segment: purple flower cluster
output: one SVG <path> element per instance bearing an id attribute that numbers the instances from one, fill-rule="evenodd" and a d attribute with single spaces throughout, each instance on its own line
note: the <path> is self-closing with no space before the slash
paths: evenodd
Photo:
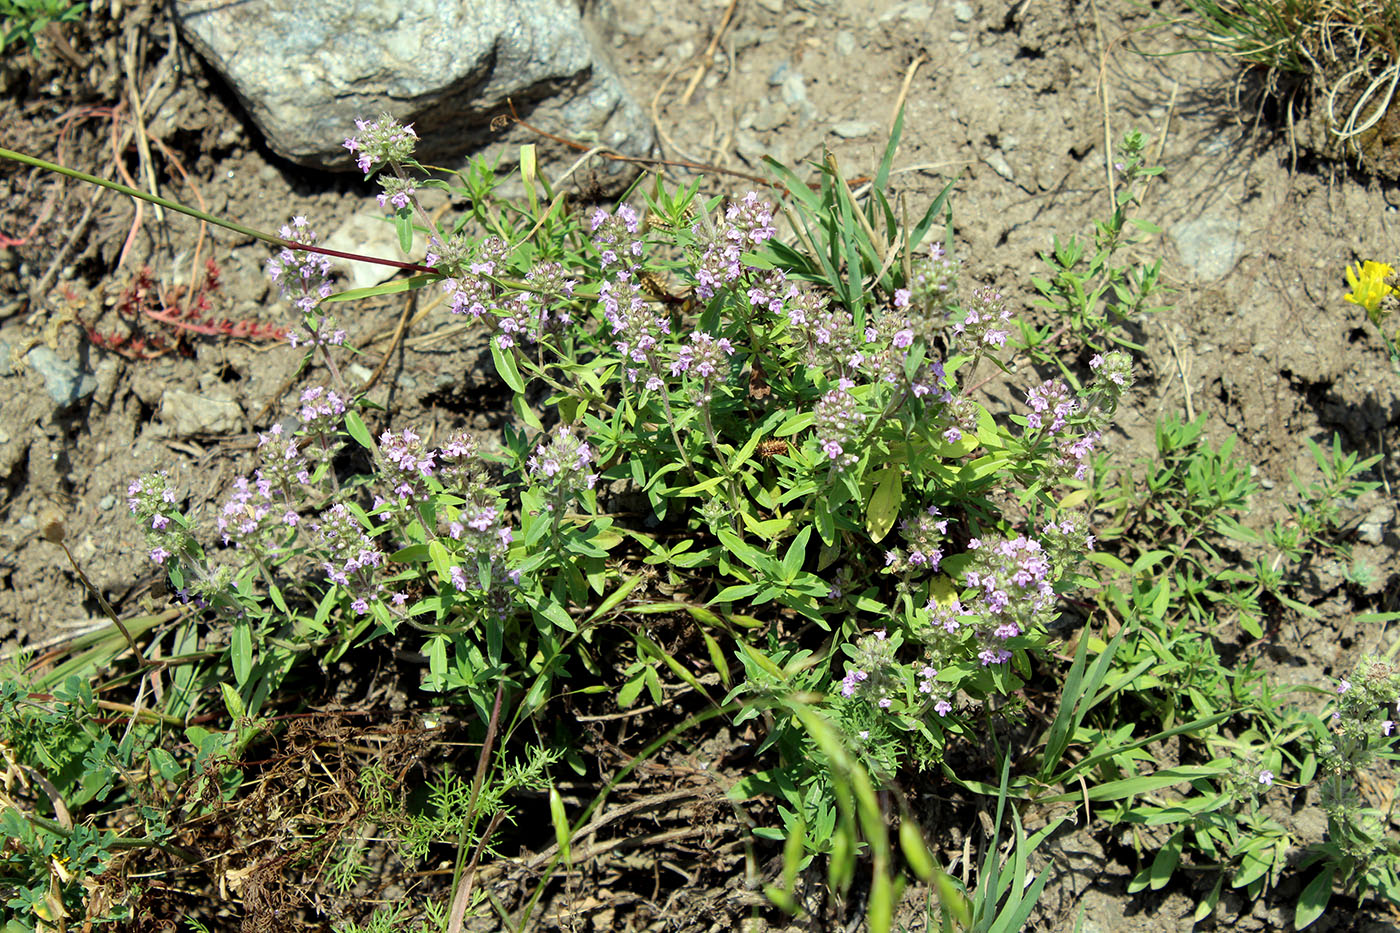
<path id="1" fill-rule="evenodd" d="M 1078 401 L 1072 396 L 1068 387 L 1062 380 L 1050 379 L 1027 391 L 1027 403 L 1032 411 L 1027 415 L 1025 434 L 1029 435 L 1043 430 L 1052 435 L 1060 433 L 1068 424 L 1068 419 L 1078 411 Z"/>
<path id="2" fill-rule="evenodd" d="M 789 326 L 799 334 L 805 346 L 805 363 L 829 373 L 846 373 L 860 365 L 860 359 L 857 354 L 853 320 L 849 312 L 841 308 L 831 309 L 827 298 L 808 288 L 804 288 L 788 303 L 787 314 Z"/>
<path id="3" fill-rule="evenodd" d="M 270 546 L 278 533 L 297 527 L 300 521 L 299 506 L 311 489 L 311 478 L 307 461 L 301 454 L 297 438 L 283 436 L 281 425 L 274 425 L 268 434 L 258 436 L 261 465 L 251 478 L 239 477 L 234 481 L 232 490 L 220 508 L 216 524 L 224 544 L 249 549 L 259 556 Z"/>
<path id="4" fill-rule="evenodd" d="M 717 338 L 710 334 L 692 331 L 690 344 L 681 344 L 675 350 L 669 364 L 670 375 L 675 376 L 689 374 L 699 382 L 694 388 L 693 397 L 697 404 L 705 407 L 710 403 L 712 387 L 728 375 L 729 359 L 734 355 L 734 349 L 728 338 Z"/>
<path id="5" fill-rule="evenodd" d="M 473 245 L 464 235 L 453 236 L 447 245 L 433 241 L 425 261 L 449 274 L 440 285 L 449 296 L 449 310 L 454 314 L 465 314 L 476 320 L 495 311 L 498 301 L 498 288 L 488 277 L 499 274 L 509 251 L 508 244 L 497 236 L 486 237 L 479 245 Z"/>
<path id="6" fill-rule="evenodd" d="M 855 384 L 846 378 L 838 381 L 838 386 L 821 397 L 815 405 L 813 426 L 822 451 L 831 462 L 834 468 L 840 470 L 853 465 L 860 459 L 857 449 L 862 427 L 866 420 L 866 415 L 860 411 L 857 399 L 850 393 Z"/>
<path id="7" fill-rule="evenodd" d="M 631 277 L 638 267 L 644 251 L 644 241 L 639 237 L 640 223 L 636 211 L 624 203 L 611 213 L 600 208 L 593 212 L 589 221 L 593 242 L 597 249 L 602 270 L 606 275 Z"/>
<path id="8" fill-rule="evenodd" d="M 547 507 L 552 510 L 558 505 L 566 504 L 586 489 L 592 490 L 598 478 L 597 474 L 590 472 L 593 456 L 592 450 L 586 439 L 579 436 L 568 425 L 559 425 L 525 462 L 531 479 L 549 491 L 551 500 Z"/>
<path id="9" fill-rule="evenodd" d="M 1052 441 L 1053 446 L 1048 479 L 1071 476 L 1081 481 L 1087 477 L 1091 463 L 1090 459 L 1102 435 L 1101 431 L 1091 428 L 1089 424 L 1099 412 L 1093 410 L 1090 417 L 1077 417 L 1085 414 L 1085 409 L 1078 399 L 1072 396 L 1067 385 L 1058 379 L 1050 379 L 1027 392 L 1027 401 L 1032 411 L 1026 415 L 1025 437 Z"/>
<path id="10" fill-rule="evenodd" d="M 951 328 L 953 345 L 966 352 L 984 352 L 1004 347 L 1009 334 L 1008 323 L 1013 316 L 1002 295 L 990 286 L 974 290 L 972 297 L 972 306 L 968 308 L 963 319 L 954 323 Z"/>
<path id="11" fill-rule="evenodd" d="M 379 438 L 379 448 L 387 464 L 376 479 L 388 488 L 389 496 L 375 495 L 375 508 L 391 499 L 403 506 L 427 501 L 430 490 L 427 482 L 434 472 L 436 453 L 428 449 L 421 436 L 407 428 L 397 434 L 386 430 Z"/>
<path id="12" fill-rule="evenodd" d="M 1039 542 L 1023 535 L 984 542 L 974 538 L 968 545 L 974 553 L 971 567 L 964 572 L 964 584 L 976 591 L 976 602 L 970 609 L 979 619 L 977 633 L 982 646 L 978 656 L 984 665 L 1004 663 L 1012 656 L 1005 643 L 1029 630 L 1049 613 L 1055 602 L 1051 560 Z"/>
<path id="13" fill-rule="evenodd" d="M 378 121 L 355 120 L 357 135 L 344 139 L 344 148 L 356 155 L 357 165 L 367 177 L 377 163 L 401 163 L 410 159 L 419 138 L 411 125 L 404 125 L 385 113 Z"/>
<path id="14" fill-rule="evenodd" d="M 644 386 L 651 391 L 659 391 L 663 386 L 657 354 L 657 350 L 663 336 L 671 333 L 670 321 L 666 315 L 648 302 L 639 286 L 630 276 L 622 275 L 615 281 L 604 280 L 600 285 L 599 299 L 606 319 L 613 333 L 615 350 L 633 365 L 624 367 L 624 375 L 629 383 L 636 383 L 645 369 L 647 376 Z"/>
<path id="15" fill-rule="evenodd" d="M 278 285 L 281 297 L 292 301 L 301 312 L 309 314 L 320 301 L 331 294 L 329 257 L 324 254 L 284 245 L 275 257 L 267 259 L 266 268 L 268 276 Z M 290 225 L 283 225 L 279 232 L 283 240 L 296 244 L 314 245 L 318 238 L 305 216 L 294 216 Z"/>
<path id="16" fill-rule="evenodd" d="M 345 588 L 352 597 L 351 609 L 357 614 L 363 615 L 369 611 L 369 600 L 380 596 L 385 590 L 384 584 L 377 579 L 386 559 L 372 538 L 367 535 L 345 504 L 337 503 L 323 513 L 320 521 L 313 525 L 316 544 L 323 557 L 322 566 L 328 582 Z"/>
<path id="17" fill-rule="evenodd" d="M 177 500 L 174 491 L 170 488 L 168 474 L 163 472 L 143 474 L 128 485 L 128 507 L 146 532 L 149 558 L 154 562 L 163 565 L 172 555 L 184 552 L 189 542 L 189 536 L 176 505 Z"/>
<path id="18" fill-rule="evenodd" d="M 577 281 L 566 277 L 562 265 L 552 262 L 539 262 L 525 276 L 532 290 L 513 294 L 494 310 L 498 318 L 499 333 L 496 338 L 499 346 L 506 348 L 524 343 L 529 344 L 539 343 L 547 333 L 560 329 L 573 318 L 569 307 L 557 299 L 571 297 Z"/>
<path id="19" fill-rule="evenodd" d="M 727 208 L 725 215 L 711 228 L 705 222 L 697 222 L 692 230 L 701 246 L 701 254 L 696 266 L 696 294 L 703 300 L 710 300 L 721 287 L 738 281 L 752 268 L 742 263 L 742 254 L 756 249 L 777 234 L 773 223 L 772 206 L 752 191 Z M 752 304 L 765 306 L 777 314 L 783 299 L 789 297 L 786 280 L 769 276 L 755 284 L 756 291 L 749 296 Z"/>
<path id="20" fill-rule="evenodd" d="M 941 545 L 945 538 L 949 521 L 936 506 L 930 506 L 912 519 L 901 519 L 898 526 L 906 547 L 887 551 L 885 557 L 886 569 L 895 572 L 937 572 L 944 555 Z"/>

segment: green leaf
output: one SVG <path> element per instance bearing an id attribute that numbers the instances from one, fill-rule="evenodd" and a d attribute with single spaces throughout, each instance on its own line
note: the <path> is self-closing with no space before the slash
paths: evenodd
<path id="1" fill-rule="evenodd" d="M 346 412 L 344 420 L 347 431 L 354 440 L 367 450 L 374 450 L 375 446 L 370 432 L 357 412 L 351 410 Z"/>
<path id="2" fill-rule="evenodd" d="M 434 540 L 428 544 L 429 557 L 435 572 L 442 583 L 451 584 L 451 574 L 452 562 L 448 551 L 440 541 Z"/>
<path id="3" fill-rule="evenodd" d="M 536 430 L 543 430 L 543 426 L 540 420 L 527 403 L 524 395 L 517 391 L 512 397 L 512 407 L 520 421 L 524 424 Z"/>
<path id="4" fill-rule="evenodd" d="M 1328 864 L 1303 888 L 1295 912 L 1295 928 L 1300 930 L 1309 926 L 1321 917 L 1331 897 L 1336 866 Z"/>
<path id="5" fill-rule="evenodd" d="M 617 696 L 617 703 L 620 709 L 627 709 L 634 705 L 646 683 L 643 676 L 640 672 L 623 686 Z"/>
<path id="6" fill-rule="evenodd" d="M 402 279 L 394 279 L 378 285 L 348 290 L 334 294 L 324 299 L 322 303 L 330 303 L 362 300 L 368 298 L 420 289 L 442 280 L 444 276 L 433 274 L 421 274 Z"/>
<path id="7" fill-rule="evenodd" d="M 806 553 L 812 530 L 810 526 L 803 528 L 790 544 L 782 562 L 788 582 L 794 580 L 801 569 L 805 560 Z"/>
<path id="8" fill-rule="evenodd" d="M 236 720 L 243 718 L 246 713 L 246 708 L 238 691 L 234 686 L 221 680 L 219 684 L 226 709 L 231 719 Z"/>
<path id="9" fill-rule="evenodd" d="M 1183 834 L 1179 829 L 1158 852 L 1154 858 L 1149 872 L 1150 888 L 1155 891 L 1164 887 L 1168 882 L 1178 866 L 1182 850 Z"/>
<path id="10" fill-rule="evenodd" d="M 234 623 L 231 635 L 230 650 L 230 658 L 235 677 L 235 681 L 240 688 L 245 685 L 250 675 L 253 661 L 250 622 L 245 618 L 240 618 Z"/>
<path id="11" fill-rule="evenodd" d="M 903 472 L 900 466 L 889 466 L 875 473 L 877 484 L 867 507 L 866 529 L 872 541 L 877 543 L 883 539 L 893 527 L 898 516 L 903 497 Z"/>
<path id="12" fill-rule="evenodd" d="M 549 794 L 549 803 L 552 822 L 559 852 L 566 867 L 572 867 L 572 859 L 570 842 L 572 833 L 565 813 L 563 801 L 561 796 L 556 788 L 551 787 Z"/>
<path id="13" fill-rule="evenodd" d="M 393 220 L 398 237 L 400 249 L 404 254 L 410 254 L 412 250 L 413 236 L 413 212 L 409 207 L 399 208 L 395 213 Z"/>
<path id="14" fill-rule="evenodd" d="M 508 349 L 501 348 L 497 340 L 491 339 L 490 344 L 491 352 L 496 371 L 501 378 L 514 392 L 521 393 L 525 392 L 525 384 L 518 369 L 513 353 Z"/>

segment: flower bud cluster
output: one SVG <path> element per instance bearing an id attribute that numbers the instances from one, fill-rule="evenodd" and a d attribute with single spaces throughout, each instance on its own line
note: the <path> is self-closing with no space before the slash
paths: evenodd
<path id="1" fill-rule="evenodd" d="M 1086 413 L 1095 429 L 1101 430 L 1106 427 L 1116 410 L 1119 399 L 1134 383 L 1131 357 L 1125 351 L 1115 350 L 1105 354 L 1095 354 L 1090 361 L 1090 367 L 1093 374 L 1093 380 L 1086 395 L 1087 404 Z"/>
<path id="2" fill-rule="evenodd" d="M 956 301 L 959 264 L 948 255 L 942 243 L 935 242 L 930 245 L 929 255 L 913 264 L 907 290 L 909 306 L 916 322 L 922 325 L 920 336 L 931 342 L 935 329 L 941 329 Z"/>
<path id="3" fill-rule="evenodd" d="M 357 135 L 346 138 L 343 144 L 346 149 L 356 156 L 357 163 L 361 171 L 368 177 L 375 165 L 386 163 L 402 163 L 410 159 L 419 139 L 411 124 L 405 125 L 384 113 L 378 120 L 372 121 L 356 118 Z"/>
<path id="4" fill-rule="evenodd" d="M 418 192 L 415 184 L 409 179 L 393 175 L 381 175 L 377 180 L 383 190 L 376 196 L 380 207 L 392 206 L 397 210 L 406 210 L 411 206 L 413 196 Z"/>

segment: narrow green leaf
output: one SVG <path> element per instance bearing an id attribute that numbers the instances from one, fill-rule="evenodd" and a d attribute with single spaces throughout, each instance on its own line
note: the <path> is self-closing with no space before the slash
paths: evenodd
<path id="1" fill-rule="evenodd" d="M 528 404 L 523 394 L 517 392 L 512 397 L 512 407 L 520 421 L 524 424 L 536 430 L 543 430 L 543 426 L 540 420 Z"/>
<path id="2" fill-rule="evenodd" d="M 321 303 L 333 303 L 359 300 L 423 288 L 442 280 L 443 276 L 432 274 L 421 274 L 403 278 L 397 278 L 378 285 L 346 290 L 327 297 Z"/>
<path id="3" fill-rule="evenodd" d="M 567 819 L 562 798 L 557 789 L 551 786 L 549 794 L 549 802 L 552 822 L 559 852 L 566 867 L 572 868 L 571 837 L 571 829 Z"/>
<path id="4" fill-rule="evenodd" d="M 245 618 L 241 618 L 234 622 L 231 635 L 230 658 L 237 684 L 240 688 L 245 685 L 250 675 L 253 661 L 250 622 Z"/>
<path id="5" fill-rule="evenodd" d="M 373 450 L 375 445 L 370 432 L 357 412 L 350 409 L 344 416 L 344 421 L 348 434 L 362 447 L 368 450 Z"/>
<path id="6" fill-rule="evenodd" d="M 412 250 L 413 234 L 413 211 L 406 207 L 396 211 L 393 220 L 398 237 L 400 250 L 405 254 L 410 254 Z"/>
<path id="7" fill-rule="evenodd" d="M 521 393 L 525 392 L 525 384 L 519 372 L 514 356 L 511 350 L 500 347 L 496 339 L 491 339 L 490 344 L 491 352 L 496 371 L 501 378 L 514 392 Z"/>
<path id="8" fill-rule="evenodd" d="M 906 861 L 916 877 L 927 883 L 933 880 L 937 867 L 918 826 L 912 817 L 906 814 L 901 820 L 899 832 L 899 842 Z"/>

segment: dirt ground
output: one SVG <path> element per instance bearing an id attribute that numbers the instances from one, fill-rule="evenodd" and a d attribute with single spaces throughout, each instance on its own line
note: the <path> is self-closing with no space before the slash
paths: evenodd
<path id="1" fill-rule="evenodd" d="M 1109 211 L 1107 141 L 1134 127 L 1150 135 L 1150 152 L 1164 168 L 1139 213 L 1165 232 L 1139 250 L 1146 259 L 1165 254 L 1170 307 L 1146 325 L 1139 386 L 1115 436 L 1126 461 L 1151 454 L 1153 422 L 1165 412 L 1208 413 L 1214 441 L 1234 431 L 1264 486 L 1252 517 L 1262 524 L 1284 514 L 1293 475 L 1315 475 L 1303 437 L 1382 457 L 1373 475 L 1386 484 L 1360 502 L 1356 519 L 1382 528 L 1357 554 L 1381 570 L 1370 592 L 1355 592 L 1324 571 L 1307 594 L 1323 618 L 1286 617 L 1264 652 L 1287 682 L 1324 685 L 1367 652 L 1384 652 L 1394 635 L 1352 622 L 1354 612 L 1398 609 L 1395 506 L 1389 483 L 1399 466 L 1400 382 L 1376 333 L 1342 297 L 1346 263 L 1400 257 L 1397 185 L 1295 148 L 1278 129 L 1280 106 L 1257 100 L 1255 79 L 1214 54 L 1178 54 L 1187 43 L 1153 11 L 1122 2 L 807 0 L 739 0 L 713 54 L 705 54 L 729 7 L 727 0 L 606 0 L 590 5 L 625 81 L 656 122 L 668 156 L 759 175 L 765 152 L 795 165 L 830 148 L 849 177 L 874 169 L 898 100 L 908 106 L 893 186 L 915 214 L 953 177 L 957 253 L 971 279 L 996 285 L 1029 309 L 1030 278 L 1052 236 L 1086 232 Z M 154 359 L 135 359 L 92 345 L 82 323 L 113 328 L 114 308 L 149 264 L 154 288 L 173 301 L 210 258 L 220 267 L 220 286 L 209 295 L 213 315 L 286 327 L 292 321 L 262 272 L 268 249 L 252 240 L 156 212 L 19 165 L 0 169 L 0 467 L 0 640 L 37 646 L 98 622 L 101 614 L 59 552 L 35 533 L 45 506 L 63 510 L 73 551 L 91 580 L 120 608 L 161 603 L 124 501 L 127 483 L 143 470 L 164 469 L 205 508 L 248 463 L 252 432 L 282 418 L 312 374 L 294 378 L 300 355 L 282 342 L 196 338 Z M 117 25 L 102 17 L 42 38 L 38 57 L 8 51 L 0 72 L 0 118 L 6 146 L 100 175 L 140 171 L 133 145 L 113 159 L 113 139 L 132 128 L 123 25 L 140 18 L 147 27 L 134 59 L 160 192 L 269 230 L 302 213 L 325 235 L 376 208 L 357 175 L 311 173 L 271 156 L 228 92 L 171 35 L 161 10 L 142 6 Z M 507 392 L 478 361 L 483 343 L 439 310 L 416 322 L 396 347 L 371 393 L 401 426 L 492 431 L 508 418 Z M 1136 868 L 1129 848 L 1082 832 L 1060 843 L 1039 926 L 1045 930 L 1185 930 L 1194 900 L 1186 887 L 1130 898 L 1123 887 Z M 617 928 L 729 929 L 763 900 L 742 888 L 742 859 L 730 852 L 674 895 L 663 916 L 646 915 L 624 885 L 591 891 Z M 399 316 L 424 310 L 399 299 L 357 306 L 342 323 L 365 353 L 354 375 L 367 380 L 382 361 Z M 1289 891 L 1262 904 L 1224 903 L 1218 921 L 1241 931 L 1289 929 Z M 1332 914 L 1313 929 L 1392 929 L 1391 918 Z M 714 191 L 743 192 L 751 183 L 717 174 Z"/>

